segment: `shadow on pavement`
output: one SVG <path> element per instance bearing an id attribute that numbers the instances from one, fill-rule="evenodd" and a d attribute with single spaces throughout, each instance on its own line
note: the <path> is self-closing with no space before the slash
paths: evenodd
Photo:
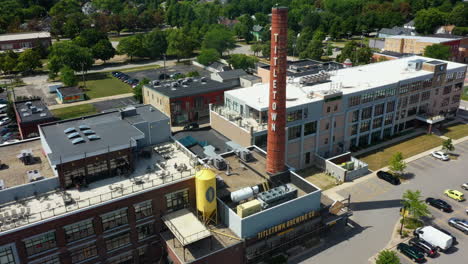
<path id="1" fill-rule="evenodd" d="M 309 249 L 304 250 L 302 254 L 290 257 L 287 263 L 299 263 L 308 259 L 321 252 L 337 245 L 344 241 L 348 240 L 357 235 L 361 233 L 365 230 L 373 226 L 367 226 L 363 227 L 351 220 L 349 220 L 349 226 L 336 226 L 329 231 L 323 234 L 322 238 L 323 242 L 319 246 Z"/>
<path id="2" fill-rule="evenodd" d="M 400 177 L 404 180 L 409 180 L 414 178 L 415 176 L 415 174 L 410 172 L 406 172 L 408 173 L 403 173 Z"/>
<path id="3" fill-rule="evenodd" d="M 350 203 L 350 209 L 353 211 L 358 211 L 373 210 L 377 209 L 390 208 L 401 207 L 401 205 L 402 199 L 396 199 L 392 200 L 375 201 L 359 202 Z"/>

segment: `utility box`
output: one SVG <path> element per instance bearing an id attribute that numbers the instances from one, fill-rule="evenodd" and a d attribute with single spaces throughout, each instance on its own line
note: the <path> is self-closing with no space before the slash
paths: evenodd
<path id="1" fill-rule="evenodd" d="M 237 206 L 237 215 L 242 218 L 243 218 L 261 211 L 261 202 L 256 199 L 255 199 L 248 202 L 241 204 Z"/>

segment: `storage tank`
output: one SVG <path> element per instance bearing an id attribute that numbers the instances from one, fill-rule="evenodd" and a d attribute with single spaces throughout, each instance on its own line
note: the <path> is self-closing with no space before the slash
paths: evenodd
<path id="1" fill-rule="evenodd" d="M 243 200 L 245 200 L 253 196 L 259 192 L 259 188 L 258 186 L 254 186 L 252 187 L 248 187 L 235 191 L 231 193 L 231 200 L 234 202 L 239 202 Z"/>
<path id="2" fill-rule="evenodd" d="M 215 172 L 207 168 L 203 168 L 196 172 L 195 179 L 196 195 L 196 199 L 197 209 L 201 216 L 204 222 L 207 222 L 213 215 L 216 210 L 217 206 L 216 199 L 216 176 Z M 216 215 L 214 219 L 216 221 Z"/>
<path id="3" fill-rule="evenodd" d="M 262 209 L 260 200 L 255 199 L 248 202 L 241 204 L 237 206 L 237 215 L 242 218 L 249 216 L 258 212 Z"/>

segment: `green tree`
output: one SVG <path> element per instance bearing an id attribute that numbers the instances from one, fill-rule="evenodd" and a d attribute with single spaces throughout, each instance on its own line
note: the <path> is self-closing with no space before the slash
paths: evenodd
<path id="1" fill-rule="evenodd" d="M 69 38 L 73 38 L 80 34 L 83 30 L 90 27 L 91 21 L 82 13 L 74 13 L 67 15 L 65 22 L 61 25 L 62 29 L 62 32 L 64 36 Z"/>
<path id="2" fill-rule="evenodd" d="M 458 3 L 451 11 L 448 19 L 449 19 L 450 22 L 458 27 L 467 27 L 468 25 L 468 4 L 466 3 Z"/>
<path id="3" fill-rule="evenodd" d="M 403 197 L 402 204 L 404 209 L 413 217 L 418 221 L 421 217 L 428 216 L 430 213 L 427 206 L 421 196 L 421 192 L 418 190 L 414 191 L 408 190 L 407 189 L 404 193 L 402 199 Z"/>
<path id="4" fill-rule="evenodd" d="M 358 43 L 355 41 L 351 41 L 347 43 L 346 43 L 340 54 L 337 58 L 338 61 L 342 62 L 346 60 L 348 58 L 352 61 L 354 65 L 361 65 L 370 63 L 372 58 L 373 53 L 371 49 L 367 47 L 362 47 L 360 48 Z"/>
<path id="5" fill-rule="evenodd" d="M 446 154 L 449 151 L 454 151 L 455 149 L 455 147 L 454 146 L 451 138 L 449 138 L 447 139 L 442 142 L 442 149 Z"/>
<path id="6" fill-rule="evenodd" d="M 81 12 L 81 10 L 79 2 L 75 0 L 60 0 L 54 6 L 53 5 L 49 11 L 49 15 L 51 16 L 55 16 L 74 13 Z"/>
<path id="7" fill-rule="evenodd" d="M 144 35 L 143 42 L 142 41 L 143 48 L 146 52 L 147 56 L 153 59 L 162 57 L 162 55 L 166 53 L 167 47 L 167 43 L 166 36 L 165 32 L 156 29 Z"/>
<path id="8" fill-rule="evenodd" d="M 396 252 L 391 250 L 382 250 L 378 255 L 376 260 L 376 264 L 399 264 L 401 263 L 399 258 Z"/>
<path id="9" fill-rule="evenodd" d="M 310 41 L 308 46 L 307 47 L 304 51 L 300 52 L 299 56 L 301 59 L 310 58 L 308 59 L 320 60 L 323 54 L 323 46 L 322 41 L 314 39 L 315 40 Z"/>
<path id="10" fill-rule="evenodd" d="M 143 92 L 142 90 L 144 85 L 148 84 L 149 83 L 149 79 L 145 78 L 133 89 L 134 97 L 135 99 L 139 101 L 137 102 L 143 103 Z"/>
<path id="11" fill-rule="evenodd" d="M 137 35 L 126 37 L 121 40 L 120 41 L 117 47 L 117 53 L 120 54 L 126 54 L 130 57 L 130 61 L 132 61 L 134 56 L 139 57 L 144 57 L 146 56 L 146 52 L 143 47 L 143 38 L 144 38 L 142 34 L 137 34 Z"/>
<path id="12" fill-rule="evenodd" d="M 254 24 L 254 23 L 250 15 L 246 14 L 244 15 L 243 15 L 238 18 L 239 22 L 234 26 L 234 30 L 239 38 L 243 38 L 248 44 L 253 38 L 253 36 L 251 33 L 252 28 Z"/>
<path id="13" fill-rule="evenodd" d="M 68 66 L 65 65 L 65 66 L 60 69 L 60 78 L 64 85 L 68 87 L 76 86 L 78 83 L 78 79 L 75 74 L 74 70 Z"/>
<path id="14" fill-rule="evenodd" d="M 220 56 L 220 55 L 216 49 L 202 49 L 199 56 L 197 57 L 197 61 L 202 64 L 206 66 L 210 65 L 210 64 L 219 60 Z"/>
<path id="15" fill-rule="evenodd" d="M 90 48 L 98 43 L 99 41 L 108 39 L 107 35 L 104 33 L 95 29 L 84 29 L 75 39 L 74 37 L 73 42 L 82 47 L 85 47 Z"/>
<path id="16" fill-rule="evenodd" d="M 245 55 L 243 54 L 233 54 L 229 60 L 228 61 L 231 66 L 235 69 L 239 69 L 248 70 L 249 68 L 253 68 L 255 67 L 255 63 L 258 62 L 258 59 L 254 57 Z"/>
<path id="17" fill-rule="evenodd" d="M 68 66 L 75 71 L 86 71 L 92 66 L 94 62 L 91 50 L 87 48 L 81 47 L 77 45 L 71 41 L 61 41 L 53 44 L 50 49 L 48 66 L 51 76 L 55 76 L 60 70 L 64 65 Z"/>
<path id="18" fill-rule="evenodd" d="M 407 166 L 403 158 L 403 156 L 401 152 L 398 152 L 394 154 L 389 161 L 389 168 L 392 173 L 401 175 L 403 173 Z"/>
<path id="19" fill-rule="evenodd" d="M 250 48 L 253 53 L 254 51 L 254 55 L 257 56 L 260 51 L 261 53 L 262 49 L 262 44 L 258 43 L 256 43 L 252 45 L 251 46 Z"/>
<path id="20" fill-rule="evenodd" d="M 96 9 L 112 13 L 118 13 L 122 11 L 124 6 L 124 4 L 123 6 L 124 1 L 118 0 L 93 0 L 92 3 L 92 4 Z"/>
<path id="21" fill-rule="evenodd" d="M 181 29 L 175 29 L 170 32 L 167 38 L 168 44 L 167 54 L 176 56 L 178 61 L 182 58 L 186 58 L 191 56 L 196 44 L 192 37 L 188 35 Z"/>
<path id="22" fill-rule="evenodd" d="M 93 47 L 92 45 L 91 49 L 93 56 L 93 58 L 102 60 L 104 62 L 114 57 L 116 52 L 112 45 L 108 39 L 103 39 L 96 43 Z"/>
<path id="23" fill-rule="evenodd" d="M 261 51 L 263 56 L 267 58 L 271 57 L 270 56 L 271 50 L 271 43 L 272 42 L 268 41 L 266 43 L 262 45 L 262 49 Z"/>
<path id="24" fill-rule="evenodd" d="M 25 73 L 34 71 L 35 69 L 40 67 L 42 66 L 40 54 L 36 51 L 32 49 L 27 49 L 19 55 L 18 59 L 18 63 L 16 69 L 21 72 Z"/>
<path id="25" fill-rule="evenodd" d="M 226 51 L 235 48 L 235 41 L 233 33 L 227 29 L 222 27 L 216 26 L 207 32 L 204 39 L 202 43 L 202 49 L 216 49 L 221 55 Z"/>
<path id="26" fill-rule="evenodd" d="M 16 68 L 17 64 L 18 56 L 13 51 L 9 51 L 2 57 L 1 70 L 5 73 L 10 73 Z"/>
<path id="27" fill-rule="evenodd" d="M 434 45 L 427 46 L 425 47 L 424 52 L 424 56 L 427 57 L 433 58 L 435 59 L 448 60 L 451 56 L 450 46 L 448 46 L 441 44 L 432 44 Z"/>
<path id="28" fill-rule="evenodd" d="M 447 17 L 447 14 L 444 13 L 435 8 L 430 8 L 428 9 L 424 9 L 417 12 L 414 22 L 415 22 L 415 27 L 417 32 L 425 34 L 432 34 L 438 26 L 444 25 Z"/>

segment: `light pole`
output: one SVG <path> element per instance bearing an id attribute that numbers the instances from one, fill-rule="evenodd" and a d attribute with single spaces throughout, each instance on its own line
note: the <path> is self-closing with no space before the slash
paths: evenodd
<path id="1" fill-rule="evenodd" d="M 297 45 L 297 41 L 301 34 L 302 33 L 298 33 L 296 36 L 296 38 L 293 45 L 293 53 L 292 57 L 294 58 L 295 56 L 295 52 Z"/>

